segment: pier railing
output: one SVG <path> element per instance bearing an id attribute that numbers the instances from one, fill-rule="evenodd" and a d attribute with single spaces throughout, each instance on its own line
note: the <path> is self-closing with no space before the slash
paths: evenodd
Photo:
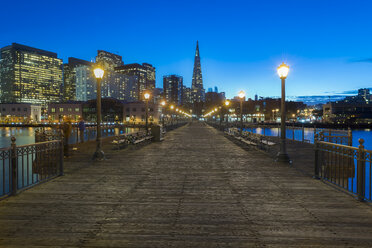
<path id="1" fill-rule="evenodd" d="M 352 133 L 351 129 L 346 130 L 326 129 L 314 129 L 314 138 L 317 134 L 320 140 L 323 141 L 332 143 L 341 144 L 345 145 L 352 146 Z"/>
<path id="2" fill-rule="evenodd" d="M 0 149 L 0 168 L 1 172 L 0 181 L 0 199 L 5 196 L 16 195 L 18 191 L 28 188 L 47 180 L 60 175 L 63 175 L 63 142 L 60 140 L 55 140 L 36 143 L 27 145 L 17 146 L 15 137 L 12 137 L 12 142 L 11 147 Z"/>
<path id="3" fill-rule="evenodd" d="M 371 193 L 372 187 L 371 179 L 372 159 L 372 151 L 364 149 L 364 139 L 359 139 L 359 148 L 322 141 L 316 136 L 315 143 L 315 163 L 314 170 L 315 178 L 320 178 L 330 182 L 356 195 L 360 201 L 371 201 L 372 197 Z"/>
<path id="4" fill-rule="evenodd" d="M 317 137 L 323 141 L 340 144 L 352 146 L 352 131 L 350 128 L 347 130 L 333 129 L 315 128 L 305 128 L 304 125 L 300 126 L 291 125 L 287 122 L 286 129 L 286 139 L 289 141 L 297 141 L 305 143 L 312 143 L 315 139 L 315 135 L 319 135 Z M 253 133 L 257 133 L 266 136 L 275 137 L 280 138 L 280 125 L 272 125 L 264 124 L 266 125 L 251 123 L 243 123 L 243 130 Z M 226 130 L 233 127 L 240 129 L 240 123 L 233 122 L 225 123 L 219 123 L 210 121 L 207 123 L 221 130 Z"/>

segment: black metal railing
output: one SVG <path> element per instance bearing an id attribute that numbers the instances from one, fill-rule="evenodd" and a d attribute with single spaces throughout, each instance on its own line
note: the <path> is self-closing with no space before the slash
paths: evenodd
<path id="1" fill-rule="evenodd" d="M 306 128 L 305 130 L 304 124 L 300 127 L 294 125 L 286 125 L 286 139 L 293 141 L 299 141 L 305 143 L 311 143 L 315 138 L 316 133 L 322 141 L 352 146 L 352 131 L 350 128 L 347 130 L 334 129 L 314 128 Z M 261 132 L 259 133 L 264 136 L 276 137 L 280 138 L 280 125 L 265 125 L 250 123 L 243 123 L 243 130 L 253 133 Z M 222 131 L 227 129 L 233 127 L 240 129 L 240 124 L 231 122 L 227 123 L 222 122 L 222 123 L 208 121 L 207 123 L 212 126 Z"/>
<path id="2" fill-rule="evenodd" d="M 314 137 L 318 134 L 318 138 L 322 141 L 339 144 L 345 145 L 352 146 L 352 132 L 350 128 L 348 130 L 344 130 L 326 129 L 314 129 Z"/>
<path id="3" fill-rule="evenodd" d="M 345 145 L 322 141 L 316 136 L 315 145 L 315 160 L 314 173 L 315 178 L 320 178 L 328 181 L 356 195 L 360 201 L 365 201 L 363 200 L 372 201 L 371 189 L 372 183 L 371 185 L 372 151 L 364 149 L 364 140 L 359 138 L 359 148 Z"/>
<path id="4" fill-rule="evenodd" d="M 17 146 L 15 137 L 12 137 L 12 142 L 11 147 L 0 149 L 0 161 L 1 165 L 0 170 L 1 170 L 0 197 L 11 195 L 16 195 L 19 190 L 25 189 L 57 176 L 63 175 L 63 142 L 60 140 L 55 140 L 42 142 L 26 145 Z"/>

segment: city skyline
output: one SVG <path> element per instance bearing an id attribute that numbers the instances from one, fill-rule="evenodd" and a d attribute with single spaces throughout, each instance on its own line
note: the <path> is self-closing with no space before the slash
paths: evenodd
<path id="1" fill-rule="evenodd" d="M 371 47 L 372 35 L 368 30 L 372 23 L 368 18 L 368 10 L 372 5 L 362 0 L 350 6 L 347 1 L 338 1 L 337 6 L 325 1 L 288 1 L 286 5 L 272 1 L 264 3 L 246 3 L 242 1 L 234 1 L 225 6 L 222 1 L 207 2 L 170 3 L 166 1 L 155 3 L 145 1 L 142 8 L 143 14 L 141 18 L 132 11 L 138 6 L 134 3 L 115 3 L 100 4 L 100 15 L 95 15 L 97 4 L 75 3 L 73 9 L 69 8 L 68 0 L 65 4 L 51 3 L 47 5 L 42 2 L 30 3 L 22 0 L 17 6 L 17 11 L 22 18 L 12 22 L 11 12 L 4 12 L 3 34 L 0 38 L 0 45 L 5 46 L 14 42 L 55 52 L 66 62 L 68 57 L 75 57 L 90 61 L 94 57 L 97 50 L 103 50 L 122 55 L 125 64 L 134 63 L 138 61 L 148 62 L 157 68 L 156 87 L 161 87 L 163 75 L 177 74 L 184 77 L 184 85 L 191 87 L 195 43 L 198 39 L 202 56 L 204 88 L 218 86 L 221 91 L 225 91 L 228 98 L 233 98 L 241 88 L 247 92 L 247 97 L 254 98 L 255 94 L 265 97 L 278 97 L 280 93 L 279 80 L 275 71 L 277 66 L 283 61 L 291 67 L 287 82 L 287 97 L 302 96 L 326 96 L 332 92 L 341 93 L 360 88 L 368 88 L 372 82 L 371 61 L 372 51 Z M 59 25 L 59 29 L 51 29 L 53 22 L 44 22 L 53 17 L 64 21 L 64 25 Z M 9 2 L 3 4 L 5 8 L 11 8 L 15 5 Z M 189 12 L 195 14 L 192 18 L 186 18 Z M 175 32 L 174 36 L 167 36 L 167 32 Z M 145 29 L 149 32 L 142 33 L 137 30 Z M 161 16 L 168 12 L 167 18 Z M 28 25 L 22 25 L 27 19 Z M 173 13 L 180 8 L 181 12 Z"/>

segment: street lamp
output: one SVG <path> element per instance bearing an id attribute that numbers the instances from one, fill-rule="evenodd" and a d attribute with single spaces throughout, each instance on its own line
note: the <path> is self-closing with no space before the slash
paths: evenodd
<path id="1" fill-rule="evenodd" d="M 101 81 L 104 75 L 104 70 L 100 68 L 95 68 L 94 70 L 94 74 L 96 78 L 97 82 L 97 97 L 96 101 L 97 115 L 97 135 L 96 139 L 97 145 L 96 150 L 93 156 L 94 161 L 95 160 L 104 160 L 105 158 L 104 153 L 102 150 L 101 131 Z"/>
<path id="2" fill-rule="evenodd" d="M 171 124 L 173 127 L 173 115 L 174 105 L 171 105 L 170 108 L 172 110 L 171 113 Z"/>
<path id="3" fill-rule="evenodd" d="M 162 112 L 166 112 L 163 110 L 166 108 L 164 108 L 166 104 L 166 101 L 164 100 L 161 101 L 162 108 Z M 162 113 L 162 125 L 164 129 L 164 113 Z"/>
<path id="4" fill-rule="evenodd" d="M 228 106 L 230 105 L 230 101 L 226 100 L 225 103 L 226 108 L 227 108 L 226 125 L 226 127 L 228 123 L 229 111 Z"/>
<path id="5" fill-rule="evenodd" d="M 150 97 L 150 93 L 146 92 L 144 95 L 146 105 L 145 116 L 146 114 L 145 119 L 146 117 L 145 121 L 146 135 L 148 135 L 148 104 Z"/>
<path id="6" fill-rule="evenodd" d="M 243 100 L 245 96 L 245 92 L 244 91 L 240 91 L 238 94 L 238 96 L 240 99 L 240 134 L 242 134 L 243 124 L 243 110 L 242 112 L 243 108 Z"/>
<path id="7" fill-rule="evenodd" d="M 277 155 L 277 161 L 279 162 L 283 162 L 287 163 L 291 161 L 290 160 L 286 150 L 286 118 L 285 97 L 285 80 L 289 72 L 289 66 L 288 66 L 283 62 L 277 69 L 278 74 L 281 80 L 281 133 L 280 146 L 280 150 L 278 154 Z"/>

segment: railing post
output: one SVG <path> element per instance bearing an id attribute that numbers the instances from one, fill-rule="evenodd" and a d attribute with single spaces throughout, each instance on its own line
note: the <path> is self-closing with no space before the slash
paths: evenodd
<path id="1" fill-rule="evenodd" d="M 364 201 L 365 195 L 365 154 L 364 143 L 364 139 L 359 139 L 358 155 L 357 162 L 357 190 L 358 200 L 360 201 Z"/>
<path id="2" fill-rule="evenodd" d="M 304 142 L 304 125 L 302 125 L 302 142 Z"/>
<path id="3" fill-rule="evenodd" d="M 75 144 L 78 144 L 79 142 L 79 129 L 80 128 L 76 127 L 76 140 Z"/>
<path id="4" fill-rule="evenodd" d="M 280 125 L 278 123 L 278 137 L 280 137 Z"/>
<path id="5" fill-rule="evenodd" d="M 15 196 L 17 193 L 18 184 L 17 177 L 17 156 L 16 143 L 16 139 L 13 135 L 13 137 L 11 137 L 11 159 L 12 177 L 12 186 L 11 195 Z"/>
<path id="6" fill-rule="evenodd" d="M 315 149 L 315 153 L 314 170 L 314 174 L 313 178 L 315 179 L 319 179 L 320 178 L 319 175 L 319 145 L 318 134 L 315 134 L 314 141 Z"/>
<path id="7" fill-rule="evenodd" d="M 60 171 L 59 175 L 62 176 L 64 175 L 64 163 L 63 165 L 64 161 L 64 137 L 63 133 L 61 133 L 60 148 L 59 146 L 60 151 L 59 156 L 60 156 L 59 161 L 60 159 Z"/>
<path id="8" fill-rule="evenodd" d="M 348 127 L 348 146 L 352 146 L 352 131 L 350 127 Z"/>

